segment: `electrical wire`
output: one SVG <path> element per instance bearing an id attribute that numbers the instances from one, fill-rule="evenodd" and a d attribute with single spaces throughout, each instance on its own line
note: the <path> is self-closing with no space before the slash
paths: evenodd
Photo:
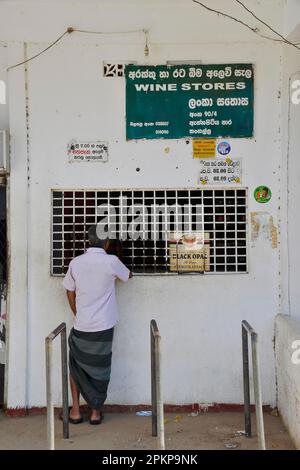
<path id="1" fill-rule="evenodd" d="M 258 27 L 252 27 L 243 21 L 230 15 L 226 13 L 209 7 L 203 3 L 198 0 L 191 0 L 195 3 L 201 6 L 205 9 L 209 11 L 230 19 L 242 25 L 256 34 L 265 39 L 271 40 L 277 42 L 283 42 L 294 47 L 299 50 L 298 43 L 294 43 L 290 41 L 257 16 L 256 14 L 246 7 L 246 6 L 243 2 L 239 0 L 234 0 L 256 19 L 282 39 L 277 39 L 266 36 L 259 32 Z M 43 50 L 37 54 L 21 62 L 11 66 L 7 68 L 7 72 L 15 68 L 31 61 L 35 59 L 43 54 L 57 44 L 68 34 L 75 32 L 87 34 L 98 34 L 102 35 L 123 34 L 144 33 L 145 37 L 145 52 L 147 56 L 149 54 L 148 41 L 148 32 L 146 29 L 138 30 L 121 31 L 117 32 L 109 31 L 105 32 L 101 31 L 84 30 L 78 29 L 72 27 L 68 27 L 66 31 L 57 38 L 56 40 Z"/>
<path id="2" fill-rule="evenodd" d="M 245 10 L 249 13 L 257 20 L 264 25 L 269 29 L 283 40 L 283 42 L 284 42 L 294 47 L 299 50 L 300 50 L 300 47 L 299 47 L 294 43 L 290 41 L 285 37 L 279 33 L 268 24 L 264 21 L 262 20 L 252 11 L 241 1 L 239 0 L 235 0 L 235 2 L 242 6 Z"/>
<path id="3" fill-rule="evenodd" d="M 112 31 L 108 31 L 102 32 L 98 31 L 84 30 L 74 28 L 73 31 L 76 32 L 90 34 L 113 35 L 111 34 L 125 34 L 142 33 L 146 34 L 146 30 L 144 29 L 137 30 L 123 31 L 114 32 Z"/>
<path id="4" fill-rule="evenodd" d="M 38 57 L 54 46 L 56 44 L 61 41 L 62 38 L 67 34 L 71 33 L 70 29 L 72 29 L 73 28 L 69 28 L 52 43 L 46 48 L 35 55 L 21 62 L 11 66 L 7 68 L 7 71 L 9 71 L 12 69 L 22 65 Z"/>
<path id="5" fill-rule="evenodd" d="M 66 31 L 62 34 L 52 43 L 46 48 L 35 55 L 21 62 L 11 66 L 7 68 L 7 72 L 17 67 L 25 64 L 31 61 L 40 56 L 57 44 L 68 34 L 75 32 L 89 34 L 98 34 L 105 35 L 120 34 L 124 34 L 143 33 L 145 36 L 145 46 L 149 52 L 148 45 L 148 32 L 146 29 L 126 31 L 112 32 L 108 31 L 110 32 L 93 31 L 77 29 L 72 27 L 68 27 Z"/>
<path id="6" fill-rule="evenodd" d="M 197 0 L 191 0 L 195 3 L 198 4 L 204 8 L 204 9 L 230 19 L 236 22 L 241 24 L 245 27 L 250 30 L 254 33 L 263 38 L 269 40 L 276 42 L 286 42 L 281 39 L 277 39 L 264 35 L 260 33 L 257 27 L 252 27 L 246 23 L 241 20 L 230 15 L 224 12 L 214 9 L 211 8 L 201 2 Z M 298 49 L 299 49 L 294 43 L 290 43 Z"/>

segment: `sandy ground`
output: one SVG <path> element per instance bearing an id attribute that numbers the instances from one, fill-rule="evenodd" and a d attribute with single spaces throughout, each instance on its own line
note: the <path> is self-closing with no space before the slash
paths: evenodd
<path id="1" fill-rule="evenodd" d="M 238 412 L 223 412 L 215 413 L 211 412 L 192 417 L 187 414 L 165 414 L 165 433 L 166 449 L 172 450 L 197 449 L 249 449 L 257 449 L 257 441 L 256 436 L 249 438 L 235 434 L 244 429 L 243 420 L 243 414 Z M 157 449 L 157 439 L 151 436 L 151 417 L 140 417 L 133 414 L 113 414 L 106 414 L 101 425 L 92 427 L 87 420 L 78 425 L 70 425 L 70 438 L 65 440 L 62 437 L 62 423 L 56 416 L 55 421 L 56 449 L 65 449 L 69 450 L 80 449 L 111 450 L 115 449 L 144 450 Z M 0 413 L 0 449 L 46 449 L 46 416 L 29 416 L 22 418 L 10 418 Z M 273 416 L 269 413 L 265 413 L 266 447 L 271 450 L 287 450 L 294 449 L 292 442 L 279 417 Z M 255 416 L 253 414 L 252 421 L 253 430 L 255 435 Z"/>

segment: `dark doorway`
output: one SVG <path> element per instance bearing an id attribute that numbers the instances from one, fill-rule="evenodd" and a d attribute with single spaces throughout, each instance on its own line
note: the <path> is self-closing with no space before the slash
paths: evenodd
<path id="1" fill-rule="evenodd" d="M 7 281 L 7 221 L 6 198 L 6 186 L 0 183 L 0 406 L 3 406 L 4 396 L 4 378 L 5 374 L 6 352 L 6 303 Z"/>

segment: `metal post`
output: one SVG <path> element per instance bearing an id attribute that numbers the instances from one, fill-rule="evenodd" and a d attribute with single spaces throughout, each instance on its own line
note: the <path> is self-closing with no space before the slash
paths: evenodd
<path id="1" fill-rule="evenodd" d="M 67 345 L 66 332 L 66 328 L 64 328 L 61 333 L 61 360 L 62 382 L 62 389 L 63 411 L 63 437 L 68 440 L 69 436 L 69 426 L 68 419 L 69 421 L 68 413 L 69 415 L 68 400 L 68 376 L 67 353 Z"/>
<path id="2" fill-rule="evenodd" d="M 253 377 L 254 395 L 256 416 L 258 441 L 260 450 L 266 450 L 265 443 L 262 397 L 261 393 L 260 372 L 258 348 L 258 335 L 247 321 L 243 320 L 242 324 L 243 359 L 244 394 L 245 418 L 245 428 L 246 436 L 251 437 L 251 425 L 250 402 L 249 375 L 249 365 L 248 342 L 248 334 L 252 335 L 251 336 L 252 365 L 253 373 Z"/>
<path id="3" fill-rule="evenodd" d="M 152 408 L 152 436 L 158 437 L 160 451 L 165 449 L 164 426 L 164 418 L 163 401 L 161 385 L 161 356 L 160 341 L 161 339 L 157 325 L 155 320 L 151 320 L 150 325 L 151 349 L 151 386 Z"/>
<path id="4" fill-rule="evenodd" d="M 51 365 L 52 357 L 52 341 L 47 337 L 45 341 L 46 357 L 46 378 L 47 400 L 47 434 L 48 450 L 54 450 L 54 411 L 52 397 L 52 388 L 51 373 L 52 369 Z"/>
<path id="5" fill-rule="evenodd" d="M 156 359 L 156 381 L 157 411 L 157 415 L 158 437 L 160 450 L 165 450 L 164 427 L 164 417 L 163 402 L 161 386 L 161 355 L 160 342 L 161 338 L 158 334 L 155 339 L 156 339 L 155 343 Z"/>
<path id="6" fill-rule="evenodd" d="M 47 402 L 47 434 L 48 450 L 55 450 L 54 429 L 54 409 L 52 395 L 52 341 L 61 333 L 61 358 L 62 380 L 63 417 L 63 437 L 68 439 L 69 435 L 68 403 L 68 382 L 67 351 L 66 328 L 66 323 L 61 323 L 58 327 L 49 334 L 45 339 L 46 365 L 46 380 Z"/>
<path id="7" fill-rule="evenodd" d="M 150 332 L 151 354 L 151 391 L 152 413 L 152 435 L 153 437 L 157 437 L 157 397 L 156 380 L 157 382 L 156 373 L 156 363 L 155 344 L 155 340 L 153 332 L 153 319 L 150 324 Z"/>
<path id="8" fill-rule="evenodd" d="M 243 363 L 243 374 L 244 396 L 244 407 L 245 429 L 245 433 L 246 437 L 251 437 L 251 426 L 250 393 L 249 368 L 249 362 L 248 339 L 248 333 L 242 323 L 242 341 Z"/>
<path id="9" fill-rule="evenodd" d="M 253 371 L 254 393 L 255 401 L 256 417 L 257 431 L 259 446 L 260 450 L 266 450 L 264 429 L 263 412 L 262 400 L 261 391 L 260 377 L 259 362 L 258 343 L 257 339 L 258 339 L 256 332 L 251 334 L 252 346 L 252 357 Z"/>

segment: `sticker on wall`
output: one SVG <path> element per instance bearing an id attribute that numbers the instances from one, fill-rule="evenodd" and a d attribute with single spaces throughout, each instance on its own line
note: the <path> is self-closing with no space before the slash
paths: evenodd
<path id="1" fill-rule="evenodd" d="M 256 188 L 254 192 L 254 197 L 257 203 L 265 203 L 269 202 L 272 196 L 271 190 L 266 186 L 260 186 Z"/>
<path id="2" fill-rule="evenodd" d="M 242 163 L 240 159 L 212 159 L 200 161 L 200 167 L 199 184 L 204 185 L 219 185 L 217 184 L 226 185 L 235 185 L 241 183 Z"/>
<path id="3" fill-rule="evenodd" d="M 215 157 L 216 151 L 216 139 L 193 139 L 193 158 L 210 158 Z"/>
<path id="4" fill-rule="evenodd" d="M 223 141 L 219 143 L 217 147 L 217 150 L 220 155 L 225 156 L 229 154 L 231 150 L 231 148 L 230 144 L 226 141 Z"/>
<path id="5" fill-rule="evenodd" d="M 210 271 L 210 234 L 202 232 L 191 232 L 187 233 L 177 232 L 172 232 L 168 234 L 168 245 L 169 267 L 170 272 L 199 272 Z"/>
<path id="6" fill-rule="evenodd" d="M 83 162 L 81 161 L 90 162 L 106 162 L 108 159 L 108 143 L 103 141 L 83 142 L 71 141 L 68 145 L 68 150 L 67 150 L 70 163 L 77 162 Z"/>

